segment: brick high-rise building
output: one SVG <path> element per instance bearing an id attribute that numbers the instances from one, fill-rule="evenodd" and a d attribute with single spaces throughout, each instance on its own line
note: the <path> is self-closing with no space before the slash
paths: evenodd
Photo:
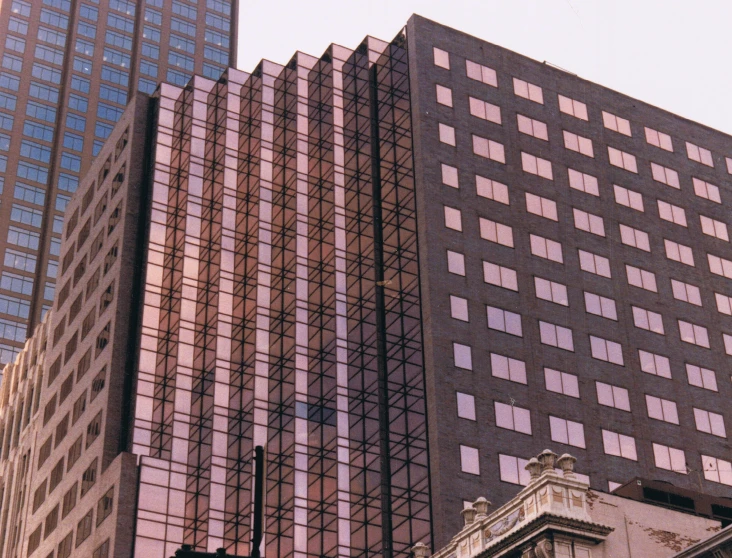
<path id="1" fill-rule="evenodd" d="M 264 61 L 249 74 L 232 69 L 219 81 L 197 77 L 184 88 L 164 84 L 151 98 L 137 96 L 68 205 L 55 307 L 18 362 L 8 366 L 0 396 L 3 549 L 30 556 L 128 556 L 166 558 L 181 544 L 248 555 L 252 523 L 252 449 L 262 444 L 266 454 L 264 553 L 267 557 L 405 556 L 418 540 L 442 547 L 459 528 L 462 503 L 483 494 L 497 505 L 508 501 L 527 480 L 525 461 L 548 447 L 580 457 L 577 473 L 595 490 L 608 491 L 636 476 L 704 492 L 726 514 L 732 477 L 728 438 L 732 331 L 732 250 L 728 236 L 732 138 L 502 48 L 415 16 L 391 44 L 368 37 L 355 51 L 333 45 L 319 59 L 299 52 L 285 65 Z"/>
<path id="2" fill-rule="evenodd" d="M 10 0 L 0 3 L 0 59 L 0 251 L 0 362 L 7 363 L 23 344 L 27 333 L 36 325 L 52 302 L 58 271 L 61 236 L 66 205 L 135 91 L 152 93 L 160 81 L 184 85 L 194 73 L 217 79 L 226 67 L 235 65 L 237 0 L 146 0 L 77 1 L 65 0 Z"/>

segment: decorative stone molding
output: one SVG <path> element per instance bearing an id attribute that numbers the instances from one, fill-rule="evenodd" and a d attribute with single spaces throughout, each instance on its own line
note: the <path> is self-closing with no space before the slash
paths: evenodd
<path id="1" fill-rule="evenodd" d="M 565 556 L 564 549 L 571 547 L 574 540 L 580 541 L 587 552 L 584 556 L 591 557 L 590 547 L 602 542 L 613 529 L 593 521 L 590 515 L 587 500 L 589 485 L 576 477 L 574 473 L 575 458 L 567 453 L 559 457 L 550 450 L 545 450 L 536 457 L 531 458 L 525 468 L 530 473 L 530 482 L 514 499 L 488 515 L 489 501 L 481 497 L 461 511 L 465 525 L 448 545 L 434 554 L 432 558 L 496 558 L 521 553 L 521 558 L 552 558 Z M 413 548 L 414 557 L 424 558 L 428 557 L 428 549 L 422 542 Z"/>

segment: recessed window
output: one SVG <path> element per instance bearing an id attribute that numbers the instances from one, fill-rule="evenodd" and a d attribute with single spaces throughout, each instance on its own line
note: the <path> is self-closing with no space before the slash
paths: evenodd
<path id="1" fill-rule="evenodd" d="M 685 227 L 687 227 L 687 223 L 684 209 L 661 200 L 657 200 L 659 213 L 660 218 L 678 225 Z"/>
<path id="2" fill-rule="evenodd" d="M 721 204 L 720 190 L 717 186 L 694 177 L 692 177 L 695 195 L 702 198 Z"/>
<path id="3" fill-rule="evenodd" d="M 708 433 L 719 437 L 726 438 L 726 432 L 723 415 L 708 411 L 696 408 L 693 408 L 696 427 L 698 431 Z"/>
<path id="4" fill-rule="evenodd" d="M 727 334 L 723 333 L 723 341 L 725 348 L 725 353 L 728 355 L 732 355 L 732 336 Z M 732 380 L 732 375 L 730 377 Z"/>
<path id="5" fill-rule="evenodd" d="M 677 406 L 675 402 L 646 394 L 646 403 L 649 417 L 658 420 L 679 425 Z"/>
<path id="6" fill-rule="evenodd" d="M 724 241 L 729 242 L 729 237 L 726 223 L 701 215 L 700 214 L 700 219 L 702 231 L 705 234 L 719 239 Z"/>
<path id="7" fill-rule="evenodd" d="M 576 375 L 548 368 L 544 368 L 545 382 L 546 390 L 563 394 L 571 397 L 578 398 L 580 397 L 578 385 L 578 379 Z"/>
<path id="8" fill-rule="evenodd" d="M 558 221 L 557 208 L 557 204 L 552 200 L 526 192 L 526 206 L 528 212 L 554 221 Z"/>
<path id="9" fill-rule="evenodd" d="M 476 421 L 475 400 L 473 395 L 458 392 L 456 393 L 457 405 L 457 413 L 459 418 L 470 420 Z"/>
<path id="10" fill-rule="evenodd" d="M 669 379 L 671 379 L 670 362 L 668 358 L 664 356 L 655 354 L 640 349 L 638 350 L 641 370 L 646 373 Z"/>
<path id="11" fill-rule="evenodd" d="M 515 406 L 502 403 L 494 402 L 495 407 L 496 423 L 497 427 L 515 431 L 530 435 L 532 434 L 530 414 L 529 410 Z"/>
<path id="12" fill-rule="evenodd" d="M 711 152 L 707 149 L 698 146 L 689 142 L 686 142 L 687 155 L 689 159 L 703 164 L 710 167 L 714 167 L 713 159 Z"/>
<path id="13" fill-rule="evenodd" d="M 715 298 L 717 306 L 719 312 L 726 315 L 732 315 L 732 297 L 718 293 L 715 293 Z"/>
<path id="14" fill-rule="evenodd" d="M 490 353 L 491 369 L 491 374 L 495 377 L 523 384 L 527 383 L 526 367 L 523 361 L 494 353 Z"/>
<path id="15" fill-rule="evenodd" d="M 499 463 L 500 477 L 501 481 L 524 486 L 528 485 L 530 481 L 530 474 L 525 468 L 529 460 L 507 455 L 499 454 Z"/>
<path id="16" fill-rule="evenodd" d="M 449 70 L 450 69 L 449 52 L 433 47 L 433 54 L 434 64 L 439 67 Z"/>
<path id="17" fill-rule="evenodd" d="M 701 455 L 705 479 L 710 481 L 732 486 L 732 462 L 709 456 L 703 455 Z"/>
<path id="18" fill-rule="evenodd" d="M 473 152 L 477 155 L 502 163 L 505 163 L 505 154 L 504 147 L 501 143 L 472 134 L 473 144 Z"/>
<path id="19" fill-rule="evenodd" d="M 564 130 L 563 133 L 565 148 L 582 154 L 589 157 L 594 157 L 594 154 L 591 140 L 573 133 Z"/>
<path id="20" fill-rule="evenodd" d="M 522 161 L 522 167 L 525 172 L 543 177 L 552 181 L 553 177 L 551 162 L 546 160 L 524 152 L 521 153 Z"/>
<path id="21" fill-rule="evenodd" d="M 479 456 L 478 449 L 464 445 L 460 445 L 461 470 L 463 472 L 475 475 L 480 475 Z"/>
<path id="22" fill-rule="evenodd" d="M 459 188 L 458 173 L 458 168 L 444 164 L 441 164 L 442 180 L 443 184 L 455 188 Z"/>
<path id="23" fill-rule="evenodd" d="M 568 299 L 567 287 L 563 284 L 538 277 L 535 277 L 535 285 L 536 297 L 540 299 L 549 301 L 560 305 L 569 306 Z"/>
<path id="24" fill-rule="evenodd" d="M 602 110 L 602 114 L 604 127 L 627 136 L 632 136 L 629 120 L 620 117 Z"/>
<path id="25" fill-rule="evenodd" d="M 687 376 L 688 382 L 690 385 L 717 392 L 718 390 L 715 372 L 713 370 L 687 363 L 686 366 Z"/>
<path id="26" fill-rule="evenodd" d="M 619 223 L 621 242 L 626 245 L 634 247 L 647 252 L 651 251 L 650 246 L 649 235 L 645 232 Z"/>
<path id="27" fill-rule="evenodd" d="M 645 127 L 645 135 L 647 143 L 665 150 L 673 153 L 673 146 L 671 137 L 667 134 Z"/>
<path id="28" fill-rule="evenodd" d="M 732 158 L 728 157 L 725 157 L 726 164 L 727 168 L 728 174 L 732 174 Z"/>
<path id="29" fill-rule="evenodd" d="M 581 423 L 556 417 L 549 415 L 551 437 L 552 441 L 581 448 L 586 448 L 583 424 Z"/>
<path id="30" fill-rule="evenodd" d="M 610 262 L 607 258 L 581 250 L 578 250 L 580 264 L 580 268 L 584 271 L 602 276 L 602 277 L 611 278 Z"/>
<path id="31" fill-rule="evenodd" d="M 560 111 L 575 117 L 579 119 L 587 121 L 588 119 L 587 108 L 585 104 L 579 101 L 560 95 L 558 95 L 559 107 Z"/>
<path id="32" fill-rule="evenodd" d="M 702 306 L 702 302 L 699 288 L 693 285 L 672 279 L 671 281 L 672 290 L 674 298 L 698 306 Z"/>
<path id="33" fill-rule="evenodd" d="M 517 96 L 528 99 L 539 104 L 543 104 L 543 96 L 541 87 L 513 77 L 514 92 Z"/>
<path id="34" fill-rule="evenodd" d="M 487 306 L 487 316 L 488 328 L 521 337 L 522 336 L 521 315 L 517 313 L 515 313 L 495 307 Z"/>
<path id="35" fill-rule="evenodd" d="M 461 210 L 446 206 L 444 208 L 445 226 L 450 229 L 458 231 L 462 231 Z"/>
<path id="36" fill-rule="evenodd" d="M 638 307 L 632 306 L 633 317 L 635 326 L 638 328 L 654 332 L 655 333 L 663 335 L 664 333 L 663 323 L 661 314 Z"/>
<path id="37" fill-rule="evenodd" d="M 470 346 L 453 342 L 453 353 L 455 365 L 458 368 L 469 370 L 473 370 L 472 361 L 472 351 Z"/>
<path id="38" fill-rule="evenodd" d="M 654 292 L 657 292 L 657 286 L 655 274 L 649 271 L 626 264 L 626 272 L 629 285 L 635 286 L 647 290 Z"/>
<path id="39" fill-rule="evenodd" d="M 498 182 L 478 175 L 476 175 L 476 192 L 478 196 L 493 200 L 506 205 L 509 205 L 509 200 L 508 187 L 504 184 Z"/>
<path id="40" fill-rule="evenodd" d="M 712 273 L 723 276 L 727 278 L 732 278 L 732 261 L 712 255 L 713 254 L 707 254 L 710 271 Z"/>
<path id="41" fill-rule="evenodd" d="M 690 323 L 682 320 L 678 320 L 679 331 L 681 340 L 685 342 L 707 348 L 710 348 L 708 333 L 707 328 L 699 325 Z"/>
<path id="42" fill-rule="evenodd" d="M 455 131 L 454 127 L 441 123 L 438 124 L 439 138 L 440 142 L 445 143 L 452 146 L 456 146 L 456 140 Z"/>
<path id="43" fill-rule="evenodd" d="M 654 180 L 676 189 L 680 189 L 679 177 L 677 171 L 667 168 L 655 163 L 651 162 L 651 166 L 652 176 Z"/>
<path id="44" fill-rule="evenodd" d="M 478 118 L 498 124 L 502 123 L 500 107 L 491 103 L 473 97 L 469 97 L 469 106 L 470 114 Z"/>
<path id="45" fill-rule="evenodd" d="M 654 460 L 656 467 L 682 474 L 687 474 L 686 461 L 684 451 L 680 449 L 674 448 L 659 444 L 653 443 Z"/>
<path id="46" fill-rule="evenodd" d="M 597 177 L 584 173 L 580 172 L 570 168 L 568 170 L 569 184 L 571 188 L 587 193 L 594 196 L 599 196 L 599 189 Z"/>
<path id="47" fill-rule="evenodd" d="M 486 66 L 467 60 L 466 61 L 466 74 L 468 78 L 490 85 L 498 88 L 497 75 L 495 70 Z"/>
<path id="48" fill-rule="evenodd" d="M 541 343 L 569 351 L 574 351 L 572 330 L 568 328 L 546 322 L 539 321 L 540 331 L 540 337 Z"/>
<path id="49" fill-rule="evenodd" d="M 530 237 L 530 241 L 531 253 L 536 256 L 560 263 L 563 263 L 562 247 L 560 243 L 546 238 L 531 234 Z"/>
<path id="50" fill-rule="evenodd" d="M 604 224 L 603 220 L 600 216 L 594 215 L 579 209 L 573 207 L 574 222 L 577 229 L 581 230 L 604 237 L 605 235 Z"/>
<path id="51" fill-rule="evenodd" d="M 634 438 L 621 434 L 603 429 L 602 432 L 604 451 L 606 454 L 620 457 L 631 460 L 637 461 L 637 457 L 636 446 Z"/>
<path id="52" fill-rule="evenodd" d="M 667 258 L 693 267 L 694 263 L 693 253 L 691 248 L 667 239 L 664 239 L 664 244 Z"/>
<path id="53" fill-rule="evenodd" d="M 614 184 L 615 201 L 619 204 L 644 213 L 644 208 L 642 195 L 639 193 Z"/>
<path id="54" fill-rule="evenodd" d="M 597 315 L 609 319 L 617 321 L 617 314 L 615 300 L 585 291 L 584 294 L 586 311 L 591 314 Z"/>
<path id="55" fill-rule="evenodd" d="M 623 366 L 624 364 L 622 351 L 622 347 L 619 343 L 590 335 L 591 354 L 593 358 L 618 365 Z"/>
<path id="56" fill-rule="evenodd" d="M 621 387 L 608 384 L 601 382 L 596 382 L 597 401 L 601 405 L 612 407 L 630 412 L 629 394 L 627 389 Z"/>
<path id="57" fill-rule="evenodd" d="M 451 295 L 450 294 L 451 317 L 458 320 L 465 321 L 469 321 L 468 310 L 468 303 L 467 299 Z"/>
<path id="58" fill-rule="evenodd" d="M 489 262 L 483 262 L 484 280 L 487 283 L 515 291 L 518 291 L 517 274 L 515 270 Z"/>
<path id="59" fill-rule="evenodd" d="M 451 273 L 462 276 L 465 276 L 465 258 L 463 254 L 456 252 L 447 250 L 447 256 L 448 272 Z"/>
<path id="60" fill-rule="evenodd" d="M 543 122 L 525 116 L 517 113 L 517 123 L 519 132 L 535 137 L 542 140 L 549 141 L 547 125 Z"/>
<path id="61" fill-rule="evenodd" d="M 636 160 L 635 156 L 612 147 L 608 146 L 608 155 L 610 164 L 634 173 L 638 173 Z"/>
<path id="62" fill-rule="evenodd" d="M 513 248 L 514 246 L 512 228 L 506 225 L 482 218 L 480 218 L 479 221 L 481 238 L 489 241 Z"/>
<path id="63" fill-rule="evenodd" d="M 454 106 L 453 105 L 452 95 L 452 91 L 450 88 L 443 86 L 439 84 L 436 84 L 436 97 L 437 103 L 450 107 Z"/>

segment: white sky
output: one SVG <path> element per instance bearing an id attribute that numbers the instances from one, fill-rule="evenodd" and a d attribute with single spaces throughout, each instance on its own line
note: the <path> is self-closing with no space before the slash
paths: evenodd
<path id="1" fill-rule="evenodd" d="M 240 22 L 238 68 L 251 71 L 262 58 L 285 64 L 297 50 L 320 56 L 331 42 L 354 49 L 367 34 L 389 41 L 403 27 L 411 14 L 415 13 L 538 60 L 552 63 L 587 79 L 704 124 L 732 134 L 732 5 L 729 0 L 260 0 L 240 0 Z"/>

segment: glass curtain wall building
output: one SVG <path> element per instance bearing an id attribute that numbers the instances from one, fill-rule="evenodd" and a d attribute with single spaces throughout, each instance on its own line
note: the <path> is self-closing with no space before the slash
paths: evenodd
<path id="1" fill-rule="evenodd" d="M 225 68 L 235 65 L 236 1 L 132 0 L 95 1 L 47 0 L 37 1 L 11 0 L 0 5 L 0 59 L 0 250 L 2 257 L 0 276 L 0 362 L 7 363 L 23 344 L 27 334 L 40 320 L 52 303 L 58 273 L 61 237 L 65 207 L 135 91 L 152 93 L 160 81 L 184 85 L 194 73 L 217 79 Z"/>
<path id="2" fill-rule="evenodd" d="M 392 43 L 368 38 L 354 50 L 332 45 L 320 58 L 298 53 L 284 66 L 263 60 L 250 74 L 231 69 L 219 80 L 197 77 L 185 87 L 163 84 L 151 98 L 137 94 L 69 204 L 60 253 L 59 286 L 53 310 L 16 363 L 8 366 L 0 394 L 0 529 L 5 547 L 32 555 L 167 558 L 182 544 L 245 555 L 251 551 L 253 447 L 266 447 L 265 557 L 407 557 L 416 541 L 442 548 L 461 527 L 459 511 L 481 494 L 500 506 L 528 482 L 527 460 L 547 447 L 581 457 L 577 473 L 593 490 L 610 492 L 637 476 L 701 492 L 722 512 L 731 509 L 732 463 L 729 456 L 732 336 L 732 246 L 729 239 L 732 162 L 732 137 L 415 15 Z"/>

